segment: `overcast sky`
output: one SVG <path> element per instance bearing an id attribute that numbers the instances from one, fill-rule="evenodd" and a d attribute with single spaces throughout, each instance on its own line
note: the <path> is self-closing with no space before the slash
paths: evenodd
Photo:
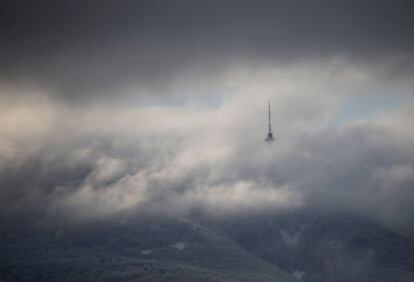
<path id="1" fill-rule="evenodd" d="M 307 207 L 355 212 L 375 219 L 391 228 L 414 234 L 414 226 L 410 220 L 414 215 L 414 130 L 411 124 L 414 117 L 414 17 L 414 3 L 410 1 L 197 1 L 6 1 L 0 10 L 0 199 L 2 219 L 27 218 L 34 221 L 55 220 L 91 220 L 124 212 L 140 214 L 146 211 L 186 214 L 196 209 L 220 216 L 264 210 Z M 276 142 L 270 146 L 265 144 L 268 98 L 272 104 L 272 123 Z"/>

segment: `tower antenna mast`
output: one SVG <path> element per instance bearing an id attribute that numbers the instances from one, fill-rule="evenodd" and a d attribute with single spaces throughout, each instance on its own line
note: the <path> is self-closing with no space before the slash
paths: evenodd
<path id="1" fill-rule="evenodd" d="M 267 136 L 265 140 L 267 143 L 271 143 L 275 140 L 272 133 L 271 126 L 271 111 L 270 98 L 268 101 L 268 132 Z"/>

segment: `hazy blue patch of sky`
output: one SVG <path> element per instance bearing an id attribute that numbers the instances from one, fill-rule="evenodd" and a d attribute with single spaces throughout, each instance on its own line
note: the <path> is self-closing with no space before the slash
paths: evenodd
<path id="1" fill-rule="evenodd" d="M 381 95 L 376 94 L 372 95 L 357 95 L 348 97 L 344 102 L 343 106 L 339 110 L 332 120 L 330 124 L 332 126 L 336 126 L 357 121 L 359 120 L 374 119 L 380 115 L 387 112 L 393 111 L 397 109 L 401 106 L 403 102 L 403 98 L 401 96 Z"/>

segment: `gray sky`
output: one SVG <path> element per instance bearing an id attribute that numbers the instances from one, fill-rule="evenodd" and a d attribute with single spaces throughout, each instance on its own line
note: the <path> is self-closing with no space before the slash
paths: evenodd
<path id="1" fill-rule="evenodd" d="M 0 29 L 2 36 L 0 48 L 1 64 L 0 72 L 3 82 L 33 85 L 54 90 L 54 94 L 67 100 L 84 100 L 90 97 L 94 102 L 97 97 L 111 98 L 121 87 L 135 85 L 158 90 L 158 95 L 167 95 L 161 85 L 167 86 L 184 72 L 192 73 L 194 69 L 200 72 L 200 76 L 208 76 L 236 65 L 253 64 L 287 64 L 305 61 L 321 61 L 338 56 L 380 67 L 387 65 L 386 75 L 394 75 L 412 70 L 414 43 L 412 36 L 414 22 L 412 15 L 414 4 L 410 1 L 256 1 L 157 1 L 39 1 L 28 3 L 24 1 L 7 1 L 3 4 Z"/>
<path id="2" fill-rule="evenodd" d="M 413 216 L 414 132 L 410 123 L 413 119 L 413 1 L 64 1 L 10 1 L 1 8 L 0 75 L 0 197 L 2 218 L 22 217 L 37 220 L 90 220 L 123 212 L 140 213 L 144 210 L 183 214 L 198 208 L 217 215 L 275 209 L 307 207 L 355 212 L 371 217 L 390 227 L 414 234 Z M 267 98 L 272 101 L 274 130 L 277 141 L 269 148 L 264 142 L 267 126 Z"/>

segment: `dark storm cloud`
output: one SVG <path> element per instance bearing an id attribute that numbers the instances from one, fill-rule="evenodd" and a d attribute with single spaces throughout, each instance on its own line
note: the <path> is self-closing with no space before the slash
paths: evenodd
<path id="1" fill-rule="evenodd" d="M 58 94 L 69 99 L 81 97 L 94 92 L 104 96 L 114 96 L 119 87 L 129 83 L 137 83 L 144 87 L 153 87 L 172 79 L 179 73 L 188 69 L 201 68 L 214 72 L 229 65 L 237 65 L 252 61 L 262 63 L 286 62 L 317 59 L 333 56 L 344 56 L 381 65 L 385 59 L 397 57 L 397 70 L 411 71 L 412 62 L 414 21 L 412 15 L 414 4 L 410 1 L 29 1 L 9 1 L 2 4 L 1 15 L 0 74 L 2 83 L 26 83 L 52 89 Z"/>

